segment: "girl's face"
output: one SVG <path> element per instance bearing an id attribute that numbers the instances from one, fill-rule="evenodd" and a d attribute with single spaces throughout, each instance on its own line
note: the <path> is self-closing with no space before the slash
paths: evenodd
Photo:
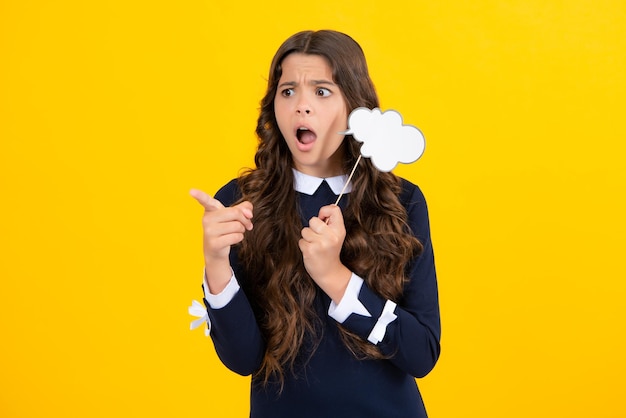
<path id="1" fill-rule="evenodd" d="M 338 133 L 347 129 L 347 106 L 340 89 L 333 81 L 331 68 L 324 57 L 317 55 L 308 55 L 300 53 L 291 53 L 282 62 L 282 75 L 278 83 L 278 87 L 274 103 L 274 110 L 279 128 L 291 152 L 295 167 L 298 171 L 317 177 L 328 177 L 343 174 L 343 150 L 342 143 L 345 135 Z"/>

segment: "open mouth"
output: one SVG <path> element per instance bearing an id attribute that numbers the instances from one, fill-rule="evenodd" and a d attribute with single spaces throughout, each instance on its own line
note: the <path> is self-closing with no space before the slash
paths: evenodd
<path id="1" fill-rule="evenodd" d="M 296 134 L 297 139 L 301 144 L 305 144 L 306 145 L 311 143 L 315 141 L 316 139 L 316 134 L 312 131 L 309 129 L 305 127 L 301 127 L 297 129 Z"/>

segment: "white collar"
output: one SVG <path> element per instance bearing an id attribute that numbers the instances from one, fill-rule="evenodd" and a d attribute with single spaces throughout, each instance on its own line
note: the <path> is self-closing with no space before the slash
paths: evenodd
<path id="1" fill-rule="evenodd" d="M 320 178 L 305 174 L 294 169 L 292 169 L 294 176 L 294 189 L 298 192 L 310 195 L 313 195 L 322 183 L 325 180 L 335 195 L 339 195 L 341 192 L 349 176 L 347 174 L 325 178 Z M 344 193 L 349 193 L 352 189 L 351 183 L 347 185 Z"/>

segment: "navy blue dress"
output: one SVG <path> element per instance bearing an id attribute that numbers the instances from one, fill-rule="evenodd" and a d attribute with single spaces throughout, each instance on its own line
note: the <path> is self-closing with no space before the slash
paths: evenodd
<path id="1" fill-rule="evenodd" d="M 252 378 L 251 385 L 250 412 L 251 418 L 292 418 L 321 417 L 362 418 L 373 417 L 423 418 L 427 416 L 415 379 L 427 375 L 437 362 L 440 351 L 440 321 L 436 275 L 426 202 L 419 187 L 402 179 L 401 202 L 407 211 L 410 228 L 424 246 L 423 253 L 409 265 L 410 277 L 394 312 L 397 318 L 387 326 L 384 338 L 378 345 L 381 351 L 391 358 L 386 360 L 357 360 L 347 349 L 341 340 L 336 321 L 327 315 L 331 299 L 319 288 L 314 305 L 324 327 L 317 349 L 302 370 L 293 375 L 287 372 L 282 393 L 277 385 L 264 386 Z M 231 263 L 236 276 L 242 287 L 231 301 L 221 309 L 212 309 L 204 299 L 212 325 L 211 335 L 218 356 L 228 368 L 242 375 L 252 374 L 261 364 L 265 347 L 254 313 L 244 289 L 247 275 L 238 262 L 236 251 L 231 251 Z M 375 293 L 363 283 L 358 297 L 372 317 L 352 313 L 342 325 L 367 340 L 387 301 Z M 317 216 L 321 207 L 335 202 L 337 197 L 324 181 L 313 195 L 296 193 L 304 226 L 312 216 Z M 228 207 L 240 197 L 237 184 L 233 179 L 214 196 Z M 347 199 L 343 198 L 340 207 Z"/>

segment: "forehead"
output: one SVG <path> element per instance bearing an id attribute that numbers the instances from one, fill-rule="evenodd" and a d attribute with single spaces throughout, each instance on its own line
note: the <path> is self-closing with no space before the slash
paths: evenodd
<path id="1" fill-rule="evenodd" d="M 289 77 L 308 75 L 322 76 L 328 80 L 332 80 L 332 70 L 326 58 L 322 56 L 318 55 L 298 53 L 292 53 L 285 58 L 282 62 L 282 74 L 281 79 Z"/>

